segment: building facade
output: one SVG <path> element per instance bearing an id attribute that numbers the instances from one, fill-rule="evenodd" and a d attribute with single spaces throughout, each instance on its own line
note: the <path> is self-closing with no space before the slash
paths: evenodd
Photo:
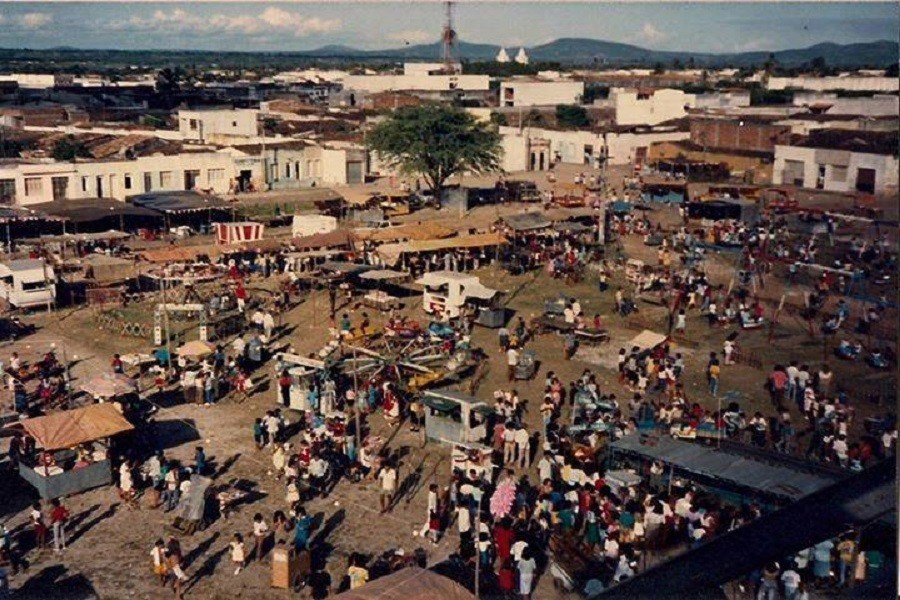
<path id="1" fill-rule="evenodd" d="M 687 115 L 687 109 L 694 107 L 696 96 L 676 89 L 641 90 L 625 88 L 611 88 L 609 96 L 609 100 L 615 111 L 615 120 L 617 125 L 655 125 L 668 121 L 682 118 Z"/>
<path id="2" fill-rule="evenodd" d="M 502 83 L 500 90 L 500 106 L 509 107 L 548 106 L 563 104 L 580 104 L 584 94 L 584 83 L 580 81 L 538 81 L 510 80 Z"/>
<path id="3" fill-rule="evenodd" d="M 210 110 L 178 110 L 178 117 L 179 130 L 183 140 L 204 143 L 210 142 L 214 144 L 217 140 L 247 137 L 255 137 L 259 134 L 258 123 L 259 111 L 254 109 L 226 110 L 214 109 Z"/>

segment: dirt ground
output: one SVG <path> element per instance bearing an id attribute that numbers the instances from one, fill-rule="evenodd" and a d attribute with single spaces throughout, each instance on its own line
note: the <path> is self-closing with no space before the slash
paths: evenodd
<path id="1" fill-rule="evenodd" d="M 285 508 L 283 484 L 271 478 L 269 453 L 257 450 L 252 439 L 252 420 L 275 406 L 275 390 L 265 389 L 239 404 L 227 399 L 214 407 L 175 404 L 161 409 L 156 419 L 166 437 L 166 456 L 191 463 L 195 445 L 203 445 L 216 473 L 217 484 L 240 478 L 255 483 L 255 501 L 191 537 L 181 538 L 189 581 L 187 598 L 286 598 L 289 592 L 271 589 L 268 555 L 235 577 L 227 546 L 235 531 L 250 537 L 252 515 L 261 511 L 270 522 L 273 510 Z M 166 537 L 170 516 L 158 510 L 130 510 L 119 504 L 114 488 L 102 488 L 71 497 L 66 501 L 73 515 L 69 549 L 61 555 L 30 553 L 28 571 L 10 578 L 18 598 L 165 598 L 170 592 L 160 589 L 151 571 L 150 550 L 157 537 Z M 423 544 L 411 533 L 423 524 L 428 483 L 447 484 L 450 474 L 448 448 L 436 443 L 423 444 L 406 426 L 392 432 L 379 413 L 369 418 L 374 433 L 390 439 L 390 448 L 401 454 L 400 489 L 405 491 L 391 514 L 379 515 L 376 486 L 340 482 L 328 498 L 309 501 L 307 511 L 323 524 L 317 532 L 327 544 L 327 568 L 336 587 L 346 570 L 349 553 L 358 552 L 373 556 L 401 546 L 408 553 Z M 604 391 L 614 391 L 620 400 L 630 397 L 609 367 L 611 357 L 644 328 L 665 332 L 666 310 L 642 302 L 637 317 L 626 320 L 612 314 L 613 290 L 624 281 L 622 271 L 615 274 L 610 291 L 600 294 L 592 277 L 568 287 L 540 272 L 514 277 L 493 266 L 479 271 L 484 284 L 508 292 L 509 307 L 524 318 L 541 313 L 544 300 L 561 293 L 579 299 L 586 315 L 602 314 L 613 340 L 598 351 L 584 351 L 570 361 L 563 360 L 562 339 L 552 334 L 539 337 L 529 346 L 536 351 L 541 366 L 534 380 L 515 382 L 521 397 L 529 401 L 528 425 L 537 430 L 544 375 L 551 369 L 566 383 L 592 368 Z M 835 382 L 852 391 L 858 415 L 853 427 L 858 429 L 864 417 L 885 409 L 862 402 L 863 391 L 897 384 L 895 378 L 883 383 L 865 365 L 837 362 L 818 334 L 810 337 L 803 322 L 784 316 L 770 341 L 768 329 L 739 333 L 740 350 L 759 358 L 761 368 L 743 365 L 723 367 L 720 390 L 741 392 L 743 410 L 770 412 L 771 406 L 761 385 L 773 363 L 796 359 L 816 367 L 825 359 L 836 372 Z M 151 349 L 148 342 L 98 330 L 87 309 L 33 316 L 41 331 L 0 351 L 6 360 L 12 351 L 37 353 L 54 342 L 74 361 L 73 374 L 77 382 L 107 369 L 112 353 Z M 709 351 L 719 351 L 731 329 L 710 329 L 697 313 L 688 317 L 687 341 L 676 346 L 686 357 L 685 388 L 689 399 L 714 410 L 717 401 L 706 393 L 703 369 Z M 328 340 L 325 294 L 313 293 L 284 317 L 290 333 L 278 341 L 304 354 L 319 349 Z M 476 395 L 487 400 L 495 389 L 507 389 L 504 355 L 498 351 L 496 331 L 477 327 L 471 341 L 489 352 L 490 368 Z M 2 519 L 12 531 L 27 521 L 27 506 L 34 496 L 18 477 L 6 472 L 0 496 Z M 733 256 L 721 255 L 707 260 L 715 281 L 727 284 L 733 272 Z M 638 237 L 624 239 L 624 254 L 655 264 L 655 249 L 644 246 Z M 454 526 L 436 548 L 428 545 L 429 562 L 439 562 L 457 548 Z M 548 574 L 540 577 L 534 598 L 559 598 Z M 775 276 L 760 295 L 776 304 L 783 291 L 783 282 Z M 410 297 L 404 310 L 420 321 L 426 320 L 418 298 Z M 650 213 L 651 219 L 671 223 L 677 216 L 671 208 Z M 271 364 L 261 367 L 256 377 L 271 375 Z M 361 309 L 346 308 L 355 319 Z"/>

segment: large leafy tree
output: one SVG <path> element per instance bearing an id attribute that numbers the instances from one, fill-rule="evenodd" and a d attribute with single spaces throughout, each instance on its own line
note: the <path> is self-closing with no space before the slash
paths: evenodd
<path id="1" fill-rule="evenodd" d="M 435 105 L 400 108 L 385 120 L 374 127 L 367 137 L 367 146 L 389 165 L 407 174 L 422 175 L 438 200 L 445 182 L 453 175 L 467 172 L 478 174 L 499 170 L 501 156 L 500 137 L 490 124 L 478 121 L 470 114 L 457 108 Z"/>

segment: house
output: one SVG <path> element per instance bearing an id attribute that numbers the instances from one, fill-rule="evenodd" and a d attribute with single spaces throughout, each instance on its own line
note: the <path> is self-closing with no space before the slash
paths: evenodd
<path id="1" fill-rule="evenodd" d="M 776 145 L 773 181 L 776 185 L 784 184 L 807 188 L 841 192 L 855 191 L 870 194 L 897 193 L 899 166 L 898 158 L 898 135 L 894 132 L 856 131 L 823 129 L 813 131 L 792 145 Z"/>
<path id="2" fill-rule="evenodd" d="M 382 74 L 349 75 L 343 78 L 344 91 L 352 91 L 372 93 L 391 91 L 420 91 L 443 92 L 456 90 L 465 91 L 487 91 L 490 87 L 490 77 L 486 75 L 463 75 L 460 63 L 453 63 L 448 74 L 443 63 L 405 63 L 403 74 L 386 73 Z"/>
<path id="3" fill-rule="evenodd" d="M 49 307 L 55 300 L 55 290 L 56 278 L 52 267 L 45 263 L 43 259 L 20 259 L 0 263 L 0 299 L 5 300 L 11 306 L 17 308 L 24 308 L 45 305 Z"/>
<path id="4" fill-rule="evenodd" d="M 204 143 L 220 140 L 225 142 L 236 137 L 252 138 L 258 136 L 258 117 L 259 111 L 254 109 L 219 109 L 185 110 L 178 110 L 178 119 L 179 131 L 185 141 L 192 141 Z"/>
<path id="5" fill-rule="evenodd" d="M 775 144 L 790 144 L 791 127 L 777 123 L 777 118 L 703 115 L 690 117 L 690 140 L 694 145 L 705 148 L 724 150 L 752 151 L 774 153 Z"/>
<path id="6" fill-rule="evenodd" d="M 532 79 L 522 80 L 515 79 L 504 81 L 500 86 L 500 105 L 506 107 L 549 106 L 564 104 L 580 104 L 584 94 L 584 83 L 580 81 L 557 80 L 551 81 Z"/>
<path id="7" fill-rule="evenodd" d="M 503 168 L 506 172 L 541 170 L 549 169 L 552 163 L 557 162 L 586 165 L 590 168 L 599 168 L 606 160 L 608 165 L 625 165 L 643 161 L 651 144 L 664 141 L 688 140 L 687 122 L 682 121 L 650 127 L 617 127 L 601 132 L 585 130 L 567 131 L 544 128 L 532 128 L 500 127 L 501 144 L 504 151 Z"/>
<path id="8" fill-rule="evenodd" d="M 615 121 L 617 125 L 654 125 L 668 121 L 685 117 L 688 109 L 695 106 L 696 96 L 677 89 L 664 89 L 648 90 L 629 88 L 611 88 L 609 95 L 609 99 L 615 110 Z"/>

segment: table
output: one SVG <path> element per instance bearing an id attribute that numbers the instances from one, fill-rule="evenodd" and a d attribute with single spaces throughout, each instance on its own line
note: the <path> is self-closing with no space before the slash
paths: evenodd
<path id="1" fill-rule="evenodd" d="M 362 300 L 363 304 L 367 307 L 382 311 L 386 311 L 395 308 L 401 308 L 401 303 L 399 298 L 383 293 L 376 293 L 378 292 L 366 294 Z"/>

